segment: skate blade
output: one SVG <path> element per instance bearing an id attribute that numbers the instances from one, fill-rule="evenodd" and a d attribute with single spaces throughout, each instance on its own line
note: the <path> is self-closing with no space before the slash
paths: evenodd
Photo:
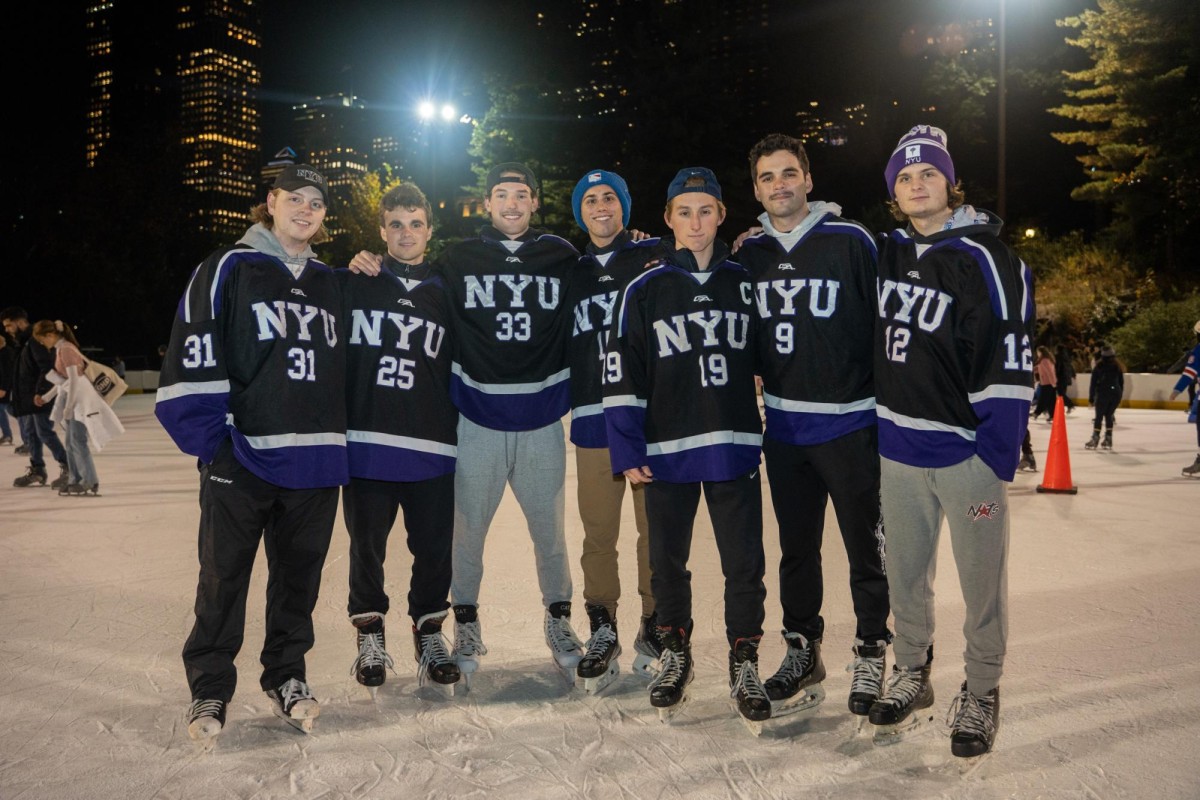
<path id="1" fill-rule="evenodd" d="M 738 714 L 739 718 L 750 734 L 757 738 L 761 736 L 763 731 L 763 721 L 757 721 L 748 719 Z"/>
<path id="2" fill-rule="evenodd" d="M 561 677 L 569 690 L 574 689 L 576 685 L 577 674 L 575 666 L 568 666 L 561 664 L 555 659 L 552 658 L 552 662 Z"/>
<path id="3" fill-rule="evenodd" d="M 198 750 L 203 753 L 210 753 L 215 749 L 216 738 L 221 732 L 223 728 L 215 719 L 210 718 L 202 721 L 198 720 L 190 724 L 188 728 L 189 737 L 195 741 Z"/>
<path id="4" fill-rule="evenodd" d="M 609 665 L 608 670 L 602 675 L 595 677 L 583 679 L 584 692 L 588 695 L 595 695 L 602 691 L 614 681 L 619 673 L 619 665 L 616 661 L 612 661 Z"/>
<path id="5" fill-rule="evenodd" d="M 314 701 L 301 700 L 293 708 L 290 716 L 277 706 L 271 704 L 274 714 L 299 731 L 307 734 L 312 732 L 314 720 L 320 715 L 320 706 Z"/>
<path id="6" fill-rule="evenodd" d="M 823 702 L 826 696 L 822 684 L 818 683 L 805 687 L 791 698 L 784 700 L 771 702 L 772 717 L 784 717 L 813 710 Z"/>
<path id="7" fill-rule="evenodd" d="M 652 680 L 659 674 L 658 659 L 650 655 L 639 652 L 635 657 L 633 662 L 632 669 L 633 673 L 640 676 L 647 681 Z"/>
<path id="8" fill-rule="evenodd" d="M 684 693 L 679 702 L 672 706 L 657 708 L 659 721 L 664 724 L 671 724 L 675 718 L 689 701 L 688 695 Z"/>
<path id="9" fill-rule="evenodd" d="M 927 710 L 914 711 L 909 718 L 893 725 L 883 725 L 875 726 L 873 737 L 874 744 L 878 746 L 889 746 L 910 738 L 923 730 L 932 720 L 932 714 Z"/>

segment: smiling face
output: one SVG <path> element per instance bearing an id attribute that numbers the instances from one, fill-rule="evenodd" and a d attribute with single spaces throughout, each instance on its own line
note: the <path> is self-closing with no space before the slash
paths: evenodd
<path id="1" fill-rule="evenodd" d="M 381 237 L 387 246 L 388 253 L 399 262 L 409 264 L 417 264 L 422 263 L 432 232 L 423 208 L 406 208 L 398 206 L 383 214 L 383 224 L 380 228 Z"/>
<path id="2" fill-rule="evenodd" d="M 611 243 L 623 228 L 623 211 L 618 196 L 611 187 L 602 184 L 591 188 L 584 194 L 580 204 L 580 214 L 592 242 L 598 247 L 604 247 Z"/>
<path id="3" fill-rule="evenodd" d="M 915 230 L 923 234 L 935 232 L 949 219 L 953 212 L 949 205 L 949 182 L 941 171 L 927 163 L 915 163 L 904 168 L 897 175 L 894 188 L 896 201 L 901 212 L 908 217 Z"/>
<path id="4" fill-rule="evenodd" d="M 670 201 L 670 208 L 663 218 L 674 234 L 677 249 L 687 249 L 691 251 L 702 268 L 706 268 L 711 257 L 718 227 L 724 221 L 724 215 L 717 197 L 703 192 L 689 191 L 677 196 Z"/>
<path id="5" fill-rule="evenodd" d="M 805 172 L 797 156 L 786 150 L 778 150 L 758 158 L 755 167 L 754 193 L 768 214 L 775 229 L 784 232 L 792 230 L 808 213 L 807 195 L 813 188 L 811 174 Z"/>
<path id="6" fill-rule="evenodd" d="M 493 227 L 509 238 L 516 238 L 524 234 L 529 228 L 533 212 L 538 209 L 538 202 L 530 186 L 514 181 L 509 181 L 496 184 L 485 202 L 485 209 L 490 215 Z M 512 177 L 522 177 L 514 173 Z"/>
<path id="7" fill-rule="evenodd" d="M 283 247 L 290 255 L 297 255 L 304 251 L 312 237 L 319 231 L 326 214 L 326 206 L 321 193 L 316 187 L 306 186 L 293 191 L 280 189 L 272 190 L 267 196 L 267 210 L 273 220 L 272 231 Z"/>

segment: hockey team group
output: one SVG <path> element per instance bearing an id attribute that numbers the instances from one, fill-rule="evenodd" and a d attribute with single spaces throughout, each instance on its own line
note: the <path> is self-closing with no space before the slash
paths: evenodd
<path id="1" fill-rule="evenodd" d="M 179 303 L 157 393 L 156 414 L 179 448 L 199 461 L 200 509 L 195 623 L 182 651 L 190 693 L 188 732 L 207 749 L 224 727 L 235 686 L 252 567 L 261 541 L 269 568 L 260 685 L 281 718 L 307 732 L 321 709 L 306 680 L 305 656 L 314 644 L 313 613 L 340 500 L 350 540 L 348 617 L 358 642 L 352 672 L 373 693 L 395 666 L 386 646 L 385 556 L 399 513 L 413 564 L 406 604 L 420 683 L 462 693 L 497 642 L 482 602 L 485 538 L 507 486 L 526 518 L 543 605 L 546 645 L 568 683 L 599 693 L 617 676 L 622 656 L 617 548 L 623 498 L 631 495 L 637 528 L 624 539 L 637 558 L 639 616 L 634 627 L 632 670 L 647 679 L 648 704 L 667 722 L 685 702 L 693 676 L 691 542 L 702 493 L 721 560 L 731 699 L 748 728 L 822 703 L 824 690 L 821 545 L 827 504 L 833 508 L 849 561 L 855 632 L 847 706 L 879 743 L 896 741 L 933 715 L 933 577 L 941 523 L 947 520 L 965 605 L 965 678 L 947 709 L 952 754 L 971 758 L 991 751 L 996 737 L 1007 635 L 1008 484 L 1016 471 L 1033 393 L 1034 294 L 1031 270 L 998 238 L 1002 220 L 965 202 L 943 130 L 919 124 L 902 137 L 883 170 L 898 228 L 876 236 L 828 202 L 808 201 L 815 181 L 802 143 L 777 133 L 753 145 L 748 163 L 762 225 L 738 238 L 736 253 L 716 235 L 726 213 L 718 176 L 703 166 L 681 169 L 667 188 L 662 238 L 628 229 L 633 198 L 623 178 L 602 168 L 582 175 L 571 198 L 575 219 L 589 237 L 582 254 L 566 240 L 529 227 L 540 202 L 536 175 L 523 163 L 498 163 L 486 179 L 487 225 L 428 262 L 432 209 L 419 188 L 404 182 L 383 196 L 378 214 L 386 255 L 362 252 L 343 270 L 322 264 L 311 248 L 326 239 L 327 180 L 307 164 L 284 167 L 242 239 L 211 254 L 194 271 Z M 762 465 L 780 532 L 779 588 L 785 657 L 767 678 L 757 662 L 765 618 Z M 566 451 L 562 419 L 568 414 L 577 466 L 587 640 L 572 625 L 573 586 L 564 530 Z"/>

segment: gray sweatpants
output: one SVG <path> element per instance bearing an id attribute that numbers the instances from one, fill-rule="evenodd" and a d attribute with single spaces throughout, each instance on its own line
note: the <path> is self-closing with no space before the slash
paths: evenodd
<path id="1" fill-rule="evenodd" d="M 895 629 L 894 649 L 897 665 L 917 668 L 925 663 L 928 648 L 932 645 L 935 626 L 934 583 L 939 534 L 943 517 L 948 519 L 953 551 L 966 610 L 963 631 L 966 642 L 964 657 L 968 684 L 972 694 L 983 695 L 999 684 L 1005 657 L 1008 625 L 1007 566 L 1009 539 L 1007 487 L 977 455 L 954 466 L 934 469 L 913 467 L 881 457 L 881 499 L 887 539 L 887 575 Z"/>
<path id="2" fill-rule="evenodd" d="M 458 430 L 458 453 L 455 482 L 455 509 L 451 595 L 453 604 L 478 605 L 485 539 L 507 484 L 511 486 L 525 517 L 534 548 L 539 584 L 544 605 L 571 599 L 573 590 L 564 534 L 565 442 L 561 420 L 539 429 L 516 432 L 495 430 L 481 426 L 460 415 Z"/>

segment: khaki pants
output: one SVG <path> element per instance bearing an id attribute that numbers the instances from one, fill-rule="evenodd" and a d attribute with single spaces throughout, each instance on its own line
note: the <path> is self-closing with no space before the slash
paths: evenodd
<path id="1" fill-rule="evenodd" d="M 586 603 L 605 606 L 615 620 L 620 591 L 617 546 L 621 517 L 621 509 L 627 483 L 623 475 L 613 475 L 608 448 L 576 448 L 579 510 L 585 533 L 581 563 L 584 576 L 584 598 Z M 641 598 L 641 615 L 648 616 L 655 610 L 650 580 L 648 525 L 646 514 L 643 487 L 630 487 L 633 500 L 637 538 L 638 592 Z"/>

